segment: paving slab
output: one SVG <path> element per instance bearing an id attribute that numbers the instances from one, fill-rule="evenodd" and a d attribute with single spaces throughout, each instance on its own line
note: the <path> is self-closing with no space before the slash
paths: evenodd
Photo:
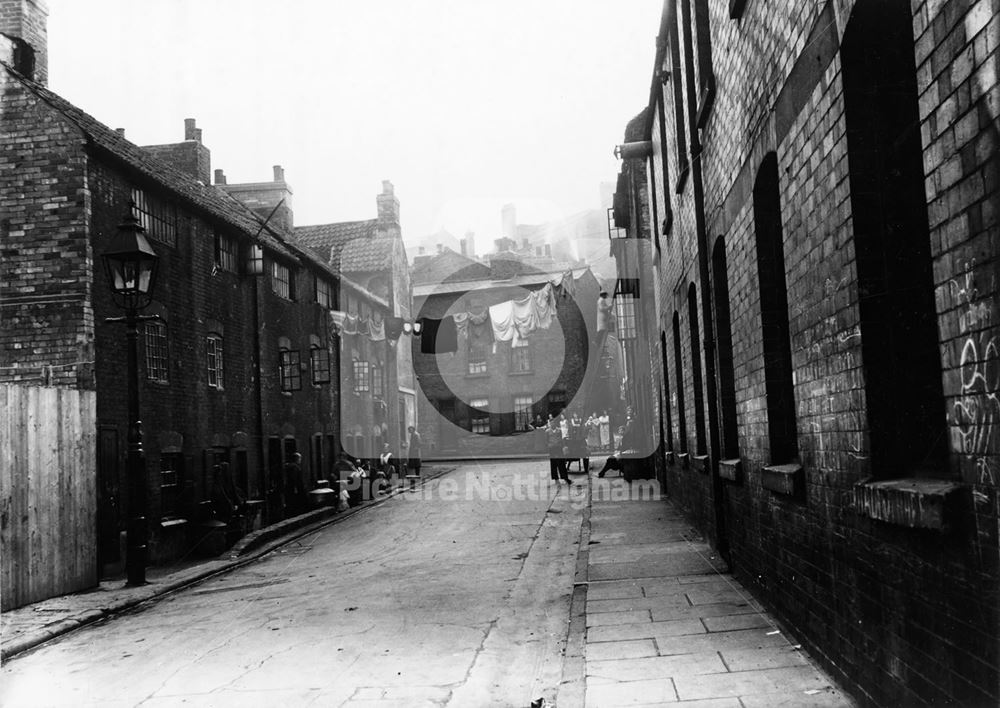
<path id="1" fill-rule="evenodd" d="M 723 560 L 689 525 L 668 499 L 655 502 L 604 501 L 598 494 L 592 495 L 586 581 L 586 706 L 667 705 L 694 708 L 760 708 L 778 706 L 856 706 L 850 697 L 844 694 L 729 572 Z"/>

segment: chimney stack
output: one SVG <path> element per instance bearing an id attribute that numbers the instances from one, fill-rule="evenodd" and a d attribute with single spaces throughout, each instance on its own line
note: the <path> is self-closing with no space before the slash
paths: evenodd
<path id="1" fill-rule="evenodd" d="M 215 185 L 226 185 L 226 177 L 222 169 L 215 169 L 214 173 L 215 177 Z"/>
<path id="2" fill-rule="evenodd" d="M 115 131 L 120 137 L 124 138 L 125 136 L 125 129 L 123 128 L 116 128 Z"/>
<path id="3" fill-rule="evenodd" d="M 47 26 L 48 8 L 45 0 L 0 0 L 0 33 L 14 39 L 13 55 L 10 59 L 18 72 L 42 85 L 47 85 Z"/>
<path id="4" fill-rule="evenodd" d="M 275 165 L 273 168 L 274 182 L 284 182 L 284 173 L 283 168 L 279 165 Z"/>
<path id="5" fill-rule="evenodd" d="M 143 146 L 144 150 L 151 155 L 192 177 L 206 185 L 211 183 L 211 162 L 210 151 L 201 143 L 202 131 L 196 127 L 196 119 L 187 117 L 184 121 L 184 140 L 176 143 Z"/>
<path id="6" fill-rule="evenodd" d="M 393 183 L 388 180 L 382 180 L 382 193 L 377 196 L 377 219 L 380 230 L 398 237 L 400 233 L 400 219 L 399 200 L 395 197 Z"/>

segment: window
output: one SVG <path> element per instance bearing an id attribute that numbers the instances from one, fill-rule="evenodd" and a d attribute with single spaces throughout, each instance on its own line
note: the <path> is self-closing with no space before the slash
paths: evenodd
<path id="1" fill-rule="evenodd" d="M 977 440 L 962 436 L 963 428 L 957 427 L 948 435 L 935 292 L 936 275 L 925 193 L 918 90 L 914 60 L 910 5 L 900 0 L 859 4 L 850 17 L 841 47 L 848 166 L 857 276 L 860 343 L 871 472 L 878 480 L 899 477 L 948 477 L 948 453 L 986 450 L 988 432 Z M 969 419 L 966 412 L 987 404 L 986 387 L 977 384 L 986 370 L 982 352 L 967 358 L 975 349 L 953 350 L 955 340 L 947 341 L 945 358 L 983 362 L 970 377 L 952 369 L 944 377 L 959 377 L 963 396 L 955 405 L 955 423 Z M 940 337 L 969 336 L 970 325 L 960 321 L 957 331 L 952 324 L 940 331 Z M 991 375 L 992 407 L 996 405 L 996 376 Z M 966 285 L 969 301 L 974 297 L 971 283 Z M 837 369 L 856 366 L 852 360 Z"/>
<path id="2" fill-rule="evenodd" d="M 272 289 L 279 296 L 290 300 L 294 298 L 294 291 L 291 270 L 286 266 L 276 261 L 272 262 Z"/>
<path id="3" fill-rule="evenodd" d="M 475 399 L 470 402 L 470 412 L 471 432 L 479 434 L 490 434 L 489 400 L 485 399 Z"/>
<path id="4" fill-rule="evenodd" d="M 772 152 L 765 156 L 754 185 L 753 206 L 763 346 L 763 360 L 771 465 L 793 462 L 798 453 L 786 277 L 780 205 L 779 174 L 776 154 Z"/>
<path id="5" fill-rule="evenodd" d="M 280 387 L 283 392 L 297 391 L 301 389 L 300 354 L 298 350 L 281 350 L 279 353 L 279 363 Z"/>
<path id="6" fill-rule="evenodd" d="M 174 205 L 162 201 L 138 188 L 133 187 L 131 191 L 131 197 L 136 207 L 137 215 L 141 224 L 145 228 L 147 236 L 170 246 L 176 246 L 178 217 Z"/>
<path id="7" fill-rule="evenodd" d="M 468 374 L 482 374 L 487 373 L 487 352 L 486 345 L 478 341 L 474 341 L 470 336 L 468 350 Z"/>
<path id="8" fill-rule="evenodd" d="M 566 405 L 566 397 L 564 392 L 560 391 L 555 391 L 548 394 L 548 413 L 553 416 L 557 415 L 563 411 Z"/>
<path id="9" fill-rule="evenodd" d="M 670 62 L 669 81 L 672 85 L 673 89 L 674 119 L 674 129 L 676 141 L 676 154 L 678 162 L 677 182 L 675 188 L 676 193 L 682 193 L 689 170 L 686 139 L 686 131 L 684 119 L 683 74 L 681 62 L 677 17 L 669 29 Z"/>
<path id="10" fill-rule="evenodd" d="M 684 378 L 680 329 L 679 313 L 675 311 L 672 324 L 673 332 L 674 365 L 677 397 L 679 444 L 679 451 L 683 454 L 688 452 L 687 438 Z"/>
<path id="11" fill-rule="evenodd" d="M 223 341 L 221 336 L 215 334 L 211 334 L 206 338 L 208 382 L 209 387 L 219 389 L 223 389 Z"/>
<path id="12" fill-rule="evenodd" d="M 220 269 L 230 272 L 237 272 L 238 243 L 234 239 L 222 234 L 216 233 L 215 238 L 215 262 Z"/>
<path id="13" fill-rule="evenodd" d="M 168 356 L 166 323 L 159 321 L 146 322 L 145 331 L 146 368 L 147 379 L 163 383 L 168 382 Z"/>
<path id="14" fill-rule="evenodd" d="M 510 372 L 527 372 L 531 371 L 531 353 L 530 342 L 526 339 L 516 337 L 511 346 L 510 353 Z"/>
<path id="15" fill-rule="evenodd" d="M 381 398 L 384 394 L 384 369 L 380 364 L 376 363 L 371 366 L 371 392 L 373 397 Z"/>
<path id="16" fill-rule="evenodd" d="M 531 396 L 514 396 L 514 407 L 515 429 L 518 431 L 528 431 L 531 421 L 533 400 Z"/>
<path id="17" fill-rule="evenodd" d="M 329 351 L 326 347 L 314 346 L 310 350 L 310 361 L 312 376 L 312 384 L 319 384 L 329 383 L 331 378 L 330 371 L 330 356 Z"/>
<path id="18" fill-rule="evenodd" d="M 700 330 L 698 318 L 698 303 L 695 285 L 692 283 L 689 288 L 688 295 L 688 308 L 689 320 L 693 398 L 695 418 L 696 449 L 694 454 L 701 455 L 706 454 L 706 432 L 704 408 L 703 379 L 702 375 Z"/>
<path id="19" fill-rule="evenodd" d="M 709 16 L 707 0 L 689 0 L 685 0 L 682 10 L 685 17 L 685 21 L 691 28 L 693 37 L 689 37 L 695 51 L 694 64 L 697 71 L 697 109 L 696 124 L 699 128 L 703 128 L 707 120 L 715 95 L 715 81 L 712 67 Z M 693 13 L 691 13 L 690 1 L 694 3 Z"/>
<path id="20" fill-rule="evenodd" d="M 252 245 L 247 252 L 247 256 L 246 273 L 254 275 L 263 275 L 263 250 L 261 246 L 257 245 Z"/>
<path id="21" fill-rule="evenodd" d="M 181 491 L 183 487 L 183 456 L 179 453 L 162 453 L 160 460 L 160 510 L 161 518 L 166 519 L 177 518 L 181 516 Z"/>
<path id="22" fill-rule="evenodd" d="M 713 252 L 712 266 L 713 270 L 712 282 L 715 316 L 719 387 L 720 419 L 722 456 L 727 459 L 739 457 L 737 422 L 737 406 L 729 297 L 728 275 L 725 243 L 723 238 L 719 238 Z"/>
<path id="23" fill-rule="evenodd" d="M 315 281 L 316 287 L 315 295 L 316 297 L 316 302 L 323 307 L 331 307 L 331 291 L 329 282 L 320 277 L 317 276 Z"/>
<path id="24" fill-rule="evenodd" d="M 669 180 L 668 157 L 666 130 L 666 112 L 664 102 L 663 91 L 657 91 L 657 108 L 659 120 L 660 149 L 662 178 L 661 188 L 663 193 L 664 203 L 664 215 L 661 232 L 665 237 L 671 233 L 673 222 L 673 217 L 669 193 Z M 656 244 L 659 246 L 659 239 Z"/>
<path id="25" fill-rule="evenodd" d="M 636 338 L 636 320 L 634 295 L 620 291 L 616 296 L 614 300 L 616 312 L 617 330 L 618 336 L 620 340 L 630 340 Z"/>
<path id="26" fill-rule="evenodd" d="M 355 393 L 367 392 L 370 390 L 369 365 L 368 361 L 354 360 L 353 364 L 354 384 L 353 389 Z"/>

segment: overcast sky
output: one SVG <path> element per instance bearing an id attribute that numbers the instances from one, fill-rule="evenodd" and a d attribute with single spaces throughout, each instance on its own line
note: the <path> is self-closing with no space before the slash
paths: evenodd
<path id="1" fill-rule="evenodd" d="M 622 138 L 626 122 L 646 104 L 661 0 L 167 0 L 49 0 L 49 87 L 140 145 L 182 141 L 184 118 L 196 118 L 215 168 L 223 168 L 230 183 L 272 180 L 272 165 L 281 164 L 292 190 L 296 225 L 373 218 L 382 179 L 392 180 L 400 200 L 404 238 L 411 243 L 444 227 L 458 237 L 470 227 L 481 244 L 500 236 L 500 205 L 515 202 L 520 223 L 535 223 L 600 205 L 599 184 L 613 180 L 619 168 L 611 150 Z"/>

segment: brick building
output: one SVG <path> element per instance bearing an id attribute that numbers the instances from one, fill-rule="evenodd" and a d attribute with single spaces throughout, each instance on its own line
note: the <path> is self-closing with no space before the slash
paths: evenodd
<path id="1" fill-rule="evenodd" d="M 884 705 L 996 705 L 998 694 L 998 476 L 1000 469 L 998 325 L 998 53 L 1000 22 L 996 3 L 962 0 L 853 2 L 846 0 L 785 5 L 731 0 L 667 0 L 664 5 L 647 105 L 627 130 L 617 197 L 626 219 L 649 221 L 649 231 L 633 230 L 649 253 L 640 278 L 651 281 L 656 305 L 647 326 L 660 347 L 651 371 L 659 397 L 669 402 L 659 414 L 666 489 L 721 551 L 744 583 L 865 703 Z"/>
<path id="2" fill-rule="evenodd" d="M 408 280 L 393 278 L 391 269 L 360 283 L 341 277 L 340 261 L 297 242 L 292 219 L 290 189 L 279 166 L 273 183 L 224 187 L 224 174 L 210 184 L 210 154 L 193 119 L 186 122 L 184 142 L 140 148 L 45 87 L 45 3 L 5 0 L 0 3 L 0 250 L 0 383 L 20 387 L 53 387 L 91 392 L 97 431 L 77 430 L 83 440 L 96 438 L 95 453 L 80 472 L 97 489 L 93 508 L 62 508 L 48 521 L 59 522 L 62 536 L 95 544 L 98 560 L 88 582 L 120 561 L 120 541 L 129 513 L 126 498 L 126 351 L 124 328 L 104 320 L 123 314 L 113 305 L 100 258 L 130 208 L 138 216 L 160 261 L 153 303 L 143 312 L 159 318 L 139 326 L 140 397 L 147 470 L 151 562 L 165 562 L 183 555 L 205 538 L 204 522 L 218 517 L 219 488 L 226 485 L 224 461 L 241 496 L 249 500 L 247 517 L 230 525 L 230 536 L 296 511 L 281 500 L 283 465 L 299 451 L 306 489 L 328 475 L 345 439 L 341 406 L 357 411 L 357 403 L 341 401 L 341 342 L 328 317 L 346 287 L 357 306 L 386 315 L 409 307 Z M 377 198 L 379 228 L 398 230 L 398 203 L 389 188 Z M 393 357 L 389 388 L 412 387 L 412 376 L 397 375 Z M 370 395 L 367 422 L 375 424 Z M 3 490 L 5 516 L 11 489 Z"/>
<path id="3" fill-rule="evenodd" d="M 565 272 L 543 272 L 515 258 L 494 257 L 488 266 L 447 249 L 414 268 L 412 275 L 415 318 L 439 319 L 458 314 L 483 314 L 487 308 L 511 300 L 518 300 L 557 281 L 556 316 L 550 328 L 537 330 L 517 346 L 506 340 L 487 346 L 473 336 L 459 337 L 456 353 L 421 353 L 421 337 L 413 337 L 413 363 L 419 386 L 420 428 L 426 457 L 510 455 L 544 451 L 544 441 L 530 427 L 567 408 L 582 413 L 595 403 L 592 385 L 596 362 L 591 345 L 594 332 L 599 284 L 588 268 Z"/>

